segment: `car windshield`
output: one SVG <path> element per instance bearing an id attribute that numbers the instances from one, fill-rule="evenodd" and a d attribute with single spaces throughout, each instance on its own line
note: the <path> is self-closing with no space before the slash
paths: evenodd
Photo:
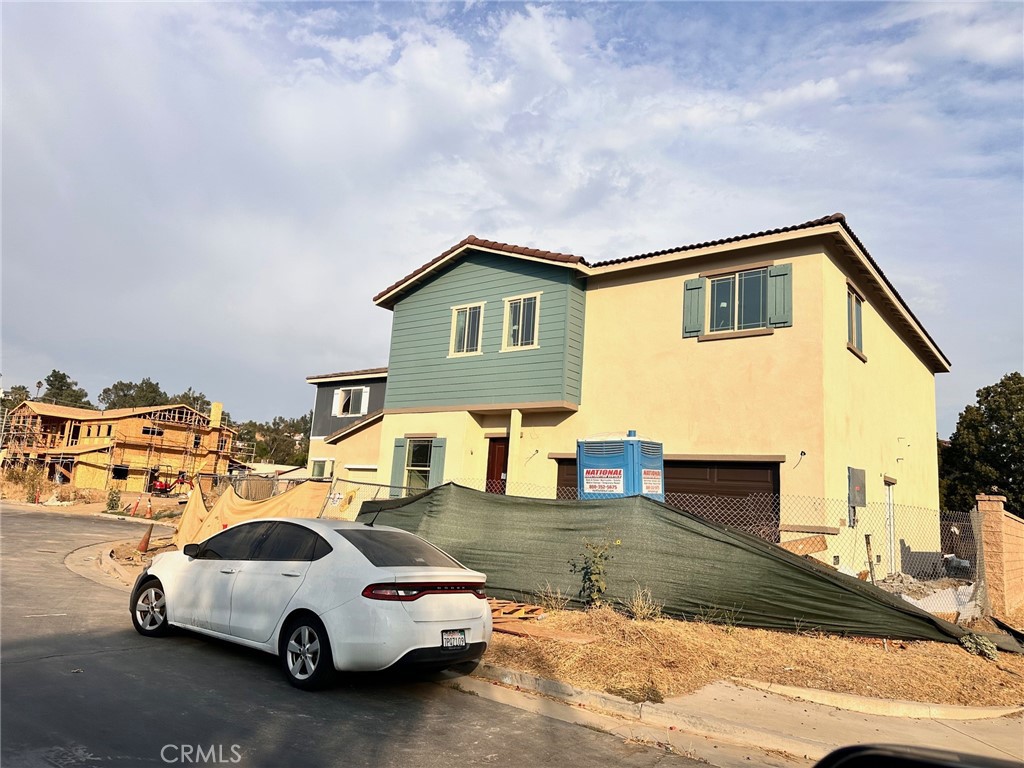
<path id="1" fill-rule="evenodd" d="M 381 567 L 400 566 L 453 567 L 463 568 L 459 563 L 429 543 L 411 534 L 401 531 L 365 529 L 336 529 L 339 534 L 360 551 L 373 565 Z"/>

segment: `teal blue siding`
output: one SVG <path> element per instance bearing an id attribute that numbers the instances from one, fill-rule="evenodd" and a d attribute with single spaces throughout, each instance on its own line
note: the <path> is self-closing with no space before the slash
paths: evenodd
<path id="1" fill-rule="evenodd" d="M 395 304 L 385 409 L 563 401 L 579 404 L 582 354 L 584 290 L 571 269 L 481 252 L 473 252 L 416 288 Z M 505 298 L 541 291 L 538 332 L 539 348 L 501 352 Z M 453 306 L 483 302 L 481 355 L 448 358 Z"/>

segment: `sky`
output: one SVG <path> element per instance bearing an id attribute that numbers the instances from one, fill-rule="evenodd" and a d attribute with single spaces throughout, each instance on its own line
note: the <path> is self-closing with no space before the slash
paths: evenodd
<path id="1" fill-rule="evenodd" d="M 468 235 L 603 260 L 794 224 L 840 211 L 954 366 L 936 379 L 938 432 L 946 438 L 977 390 L 1024 366 L 1024 8 L 1021 4 L 731 3 L 532 3 L 403 4 L 3 3 L 2 8 L 2 385 L 33 385 L 55 368 L 70 374 L 94 399 L 110 383 L 150 377 L 171 394 L 192 387 L 225 404 L 236 421 L 300 415 L 313 407 L 308 375 L 387 365 L 391 314 L 372 303 L 372 296 Z"/>

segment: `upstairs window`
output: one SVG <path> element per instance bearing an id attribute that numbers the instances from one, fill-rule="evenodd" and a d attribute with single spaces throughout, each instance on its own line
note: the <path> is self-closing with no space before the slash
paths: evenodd
<path id="1" fill-rule="evenodd" d="M 483 303 L 452 308 L 452 329 L 449 356 L 461 356 L 481 353 L 481 342 Z"/>
<path id="2" fill-rule="evenodd" d="M 758 264 L 744 270 L 715 270 L 684 281 L 683 302 L 683 337 L 704 340 L 752 335 L 756 336 L 772 334 L 776 328 L 792 327 L 793 321 L 792 298 L 792 263 L 773 265 Z"/>
<path id="3" fill-rule="evenodd" d="M 539 294 L 505 299 L 505 309 L 503 343 L 502 350 L 529 348 L 538 346 Z"/>
<path id="4" fill-rule="evenodd" d="M 863 296 L 852 285 L 848 284 L 847 297 L 847 321 L 848 329 L 847 348 L 861 359 L 866 361 L 863 350 L 863 329 L 862 325 L 863 309 Z"/>
<path id="5" fill-rule="evenodd" d="M 714 278 L 710 282 L 710 308 L 709 325 L 711 332 L 746 330 L 768 327 L 767 306 L 768 269 L 762 268 Z"/>
<path id="6" fill-rule="evenodd" d="M 151 426 L 142 426 L 142 434 L 148 436 L 163 436 L 164 432 L 162 428 Z"/>
<path id="7" fill-rule="evenodd" d="M 334 416 L 343 417 L 361 415 L 366 415 L 369 397 L 369 387 L 356 387 L 354 388 L 342 388 L 335 390 L 332 412 Z"/>

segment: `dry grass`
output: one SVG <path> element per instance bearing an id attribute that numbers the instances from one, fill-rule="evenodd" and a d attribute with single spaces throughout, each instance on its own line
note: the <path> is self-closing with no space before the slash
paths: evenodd
<path id="1" fill-rule="evenodd" d="M 596 636 L 600 641 L 586 645 L 514 637 L 496 633 L 486 658 L 489 662 L 555 679 L 590 690 L 602 690 L 631 698 L 642 696 L 651 700 L 689 693 L 715 681 L 735 677 L 877 697 L 963 705 L 1024 705 L 1024 656 L 1001 652 L 996 663 L 969 654 L 958 645 L 932 642 L 889 643 L 886 649 L 880 641 L 771 631 L 674 620 L 633 621 L 606 607 L 583 612 L 563 611 L 550 613 L 544 620 L 544 626 Z"/>

